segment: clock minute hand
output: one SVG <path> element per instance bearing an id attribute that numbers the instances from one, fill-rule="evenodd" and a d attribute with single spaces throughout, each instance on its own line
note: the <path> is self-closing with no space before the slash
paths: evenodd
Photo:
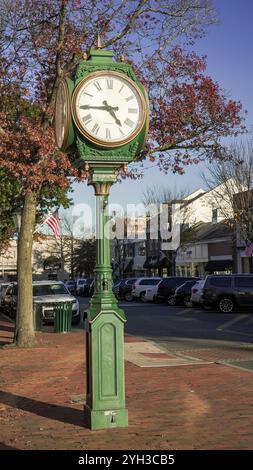
<path id="1" fill-rule="evenodd" d="M 117 117 L 114 112 L 114 110 L 118 111 L 118 107 L 113 107 L 109 105 L 108 105 L 107 101 L 103 101 L 104 106 L 105 104 L 106 109 L 109 113 L 114 118 L 117 125 L 121 126 L 121 122 Z"/>

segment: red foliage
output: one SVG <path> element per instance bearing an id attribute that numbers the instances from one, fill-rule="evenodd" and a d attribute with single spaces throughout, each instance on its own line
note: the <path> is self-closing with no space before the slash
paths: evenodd
<path id="1" fill-rule="evenodd" d="M 221 146 L 221 138 L 231 135 L 236 135 L 241 132 L 245 132 L 245 128 L 242 123 L 243 119 L 241 102 L 229 101 L 221 90 L 219 84 L 203 73 L 206 67 L 206 60 L 193 53 L 189 54 L 184 52 L 181 48 L 177 47 L 172 50 L 168 61 L 161 63 L 149 61 L 149 71 L 144 76 L 146 84 L 149 90 L 151 118 L 151 124 L 148 145 L 141 157 L 149 156 L 150 160 L 158 159 L 158 165 L 166 172 L 171 168 L 173 172 L 183 173 L 184 166 L 195 163 L 201 160 L 216 158 L 217 153 Z"/>
<path id="2" fill-rule="evenodd" d="M 0 166 L 5 169 L 7 173 L 11 177 L 17 178 L 22 182 L 22 186 L 25 192 L 28 190 L 38 190 L 42 184 L 47 184 L 57 185 L 61 187 L 67 187 L 69 184 L 67 176 L 76 174 L 72 169 L 66 154 L 56 151 L 55 144 L 54 131 L 50 127 L 46 129 L 35 122 L 31 123 L 28 118 L 21 118 L 19 122 L 13 125 L 13 122 L 4 121 L 0 113 L 0 118 L 1 126 L 5 132 L 0 141 Z"/>

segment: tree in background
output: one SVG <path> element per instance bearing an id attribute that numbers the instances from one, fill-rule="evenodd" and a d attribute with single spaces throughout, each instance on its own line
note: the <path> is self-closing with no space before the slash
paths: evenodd
<path id="1" fill-rule="evenodd" d="M 10 181 L 5 172 L 0 168 L 0 254 L 8 247 L 8 243 L 11 236 L 13 236 L 16 230 L 15 223 L 15 219 L 14 219 L 16 211 L 18 211 L 21 205 L 20 189 L 19 185 L 17 181 Z"/>
<path id="2" fill-rule="evenodd" d="M 202 176 L 207 186 L 212 192 L 212 197 L 213 205 L 217 208 L 219 215 L 230 227 L 234 229 L 234 240 L 240 240 L 246 244 L 253 241 L 253 147 L 253 142 L 249 140 L 238 144 L 232 144 L 227 148 L 222 151 L 221 159 L 220 163 L 214 163 L 208 166 L 208 173 Z M 251 271 L 253 273 L 253 263 L 251 258 Z M 219 204 L 222 199 L 223 203 Z"/>
<path id="3" fill-rule="evenodd" d="M 75 251 L 79 248 L 81 244 L 81 240 L 75 236 L 74 232 L 73 221 L 72 217 L 65 214 L 60 221 L 60 234 L 59 238 L 55 240 L 52 251 L 55 257 L 61 261 L 61 268 L 62 272 L 68 268 L 72 279 L 75 279 L 76 275 L 75 255 Z"/>
<path id="4" fill-rule="evenodd" d="M 91 238 L 88 238 L 81 241 L 79 246 L 74 251 L 73 263 L 75 271 L 77 277 L 94 277 L 94 273 L 96 257 L 96 242 L 95 237 Z"/>
<path id="5" fill-rule="evenodd" d="M 22 220 L 19 241 L 18 282 L 19 286 L 16 331 L 16 342 L 18 346 L 30 346 L 33 342 L 32 307 L 32 244 L 35 219 L 41 191 L 51 187 L 67 189 L 69 183 L 68 176 L 78 176 L 70 165 L 67 155 L 55 149 L 52 121 L 55 93 L 60 78 L 70 75 L 82 58 L 84 50 L 91 45 L 95 45 L 97 33 L 101 33 L 104 47 L 113 47 L 117 55 L 125 54 L 127 61 L 134 60 L 137 74 L 147 87 L 150 99 L 151 126 L 148 144 L 138 159 L 149 158 L 164 171 L 182 172 L 185 165 L 196 163 L 203 158 L 217 158 L 221 137 L 243 131 L 240 104 L 225 98 L 216 82 L 204 75 L 205 59 L 184 51 L 184 47 L 203 35 L 207 26 L 217 21 L 210 0 L 170 0 L 166 2 L 159 0 L 138 0 L 134 1 L 58 0 L 7 0 L 1 2 L 0 23 L 0 91 L 1 95 L 0 124 L 1 139 L 0 146 L 0 164 L 9 179 L 19 181 L 23 198 L 22 209 Z M 127 176 L 134 177 L 141 173 L 132 167 Z M 181 46 L 175 47 L 180 42 Z"/>

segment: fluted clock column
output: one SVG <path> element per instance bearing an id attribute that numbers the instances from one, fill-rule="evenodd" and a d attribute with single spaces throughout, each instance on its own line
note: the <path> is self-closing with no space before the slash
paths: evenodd
<path id="1" fill-rule="evenodd" d="M 124 322 L 126 321 L 124 311 L 118 308 L 116 299 L 112 290 L 112 270 L 110 260 L 110 244 L 108 224 L 108 199 L 111 186 L 117 180 L 114 168 L 100 168 L 93 169 L 88 183 L 94 187 L 96 199 L 96 253 L 95 286 L 94 294 L 91 300 L 90 307 L 87 313 L 86 326 L 86 357 L 87 371 L 86 375 L 87 391 L 87 398 L 84 410 L 85 420 L 88 426 L 92 429 L 123 427 L 128 425 L 128 415 L 125 405 L 124 360 Z"/>

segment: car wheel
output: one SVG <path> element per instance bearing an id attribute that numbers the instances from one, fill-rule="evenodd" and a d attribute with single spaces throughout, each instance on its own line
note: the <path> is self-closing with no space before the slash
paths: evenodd
<path id="1" fill-rule="evenodd" d="M 133 296 L 131 292 L 127 292 L 124 297 L 127 302 L 131 302 L 133 300 Z"/>
<path id="2" fill-rule="evenodd" d="M 139 299 L 140 297 L 140 301 L 145 302 L 145 292 L 143 292 L 141 293 Z"/>
<path id="3" fill-rule="evenodd" d="M 176 300 L 174 296 L 175 295 L 171 295 L 169 296 L 168 297 L 167 302 L 169 306 L 175 306 L 176 304 Z"/>
<path id="4" fill-rule="evenodd" d="M 234 300 L 232 298 L 228 297 L 224 297 L 219 300 L 218 305 L 219 311 L 222 313 L 230 313 L 234 310 L 235 304 Z"/>
<path id="5" fill-rule="evenodd" d="M 184 298 L 183 303 L 186 308 L 188 308 L 192 307 L 191 297 L 190 295 L 186 295 Z"/>

